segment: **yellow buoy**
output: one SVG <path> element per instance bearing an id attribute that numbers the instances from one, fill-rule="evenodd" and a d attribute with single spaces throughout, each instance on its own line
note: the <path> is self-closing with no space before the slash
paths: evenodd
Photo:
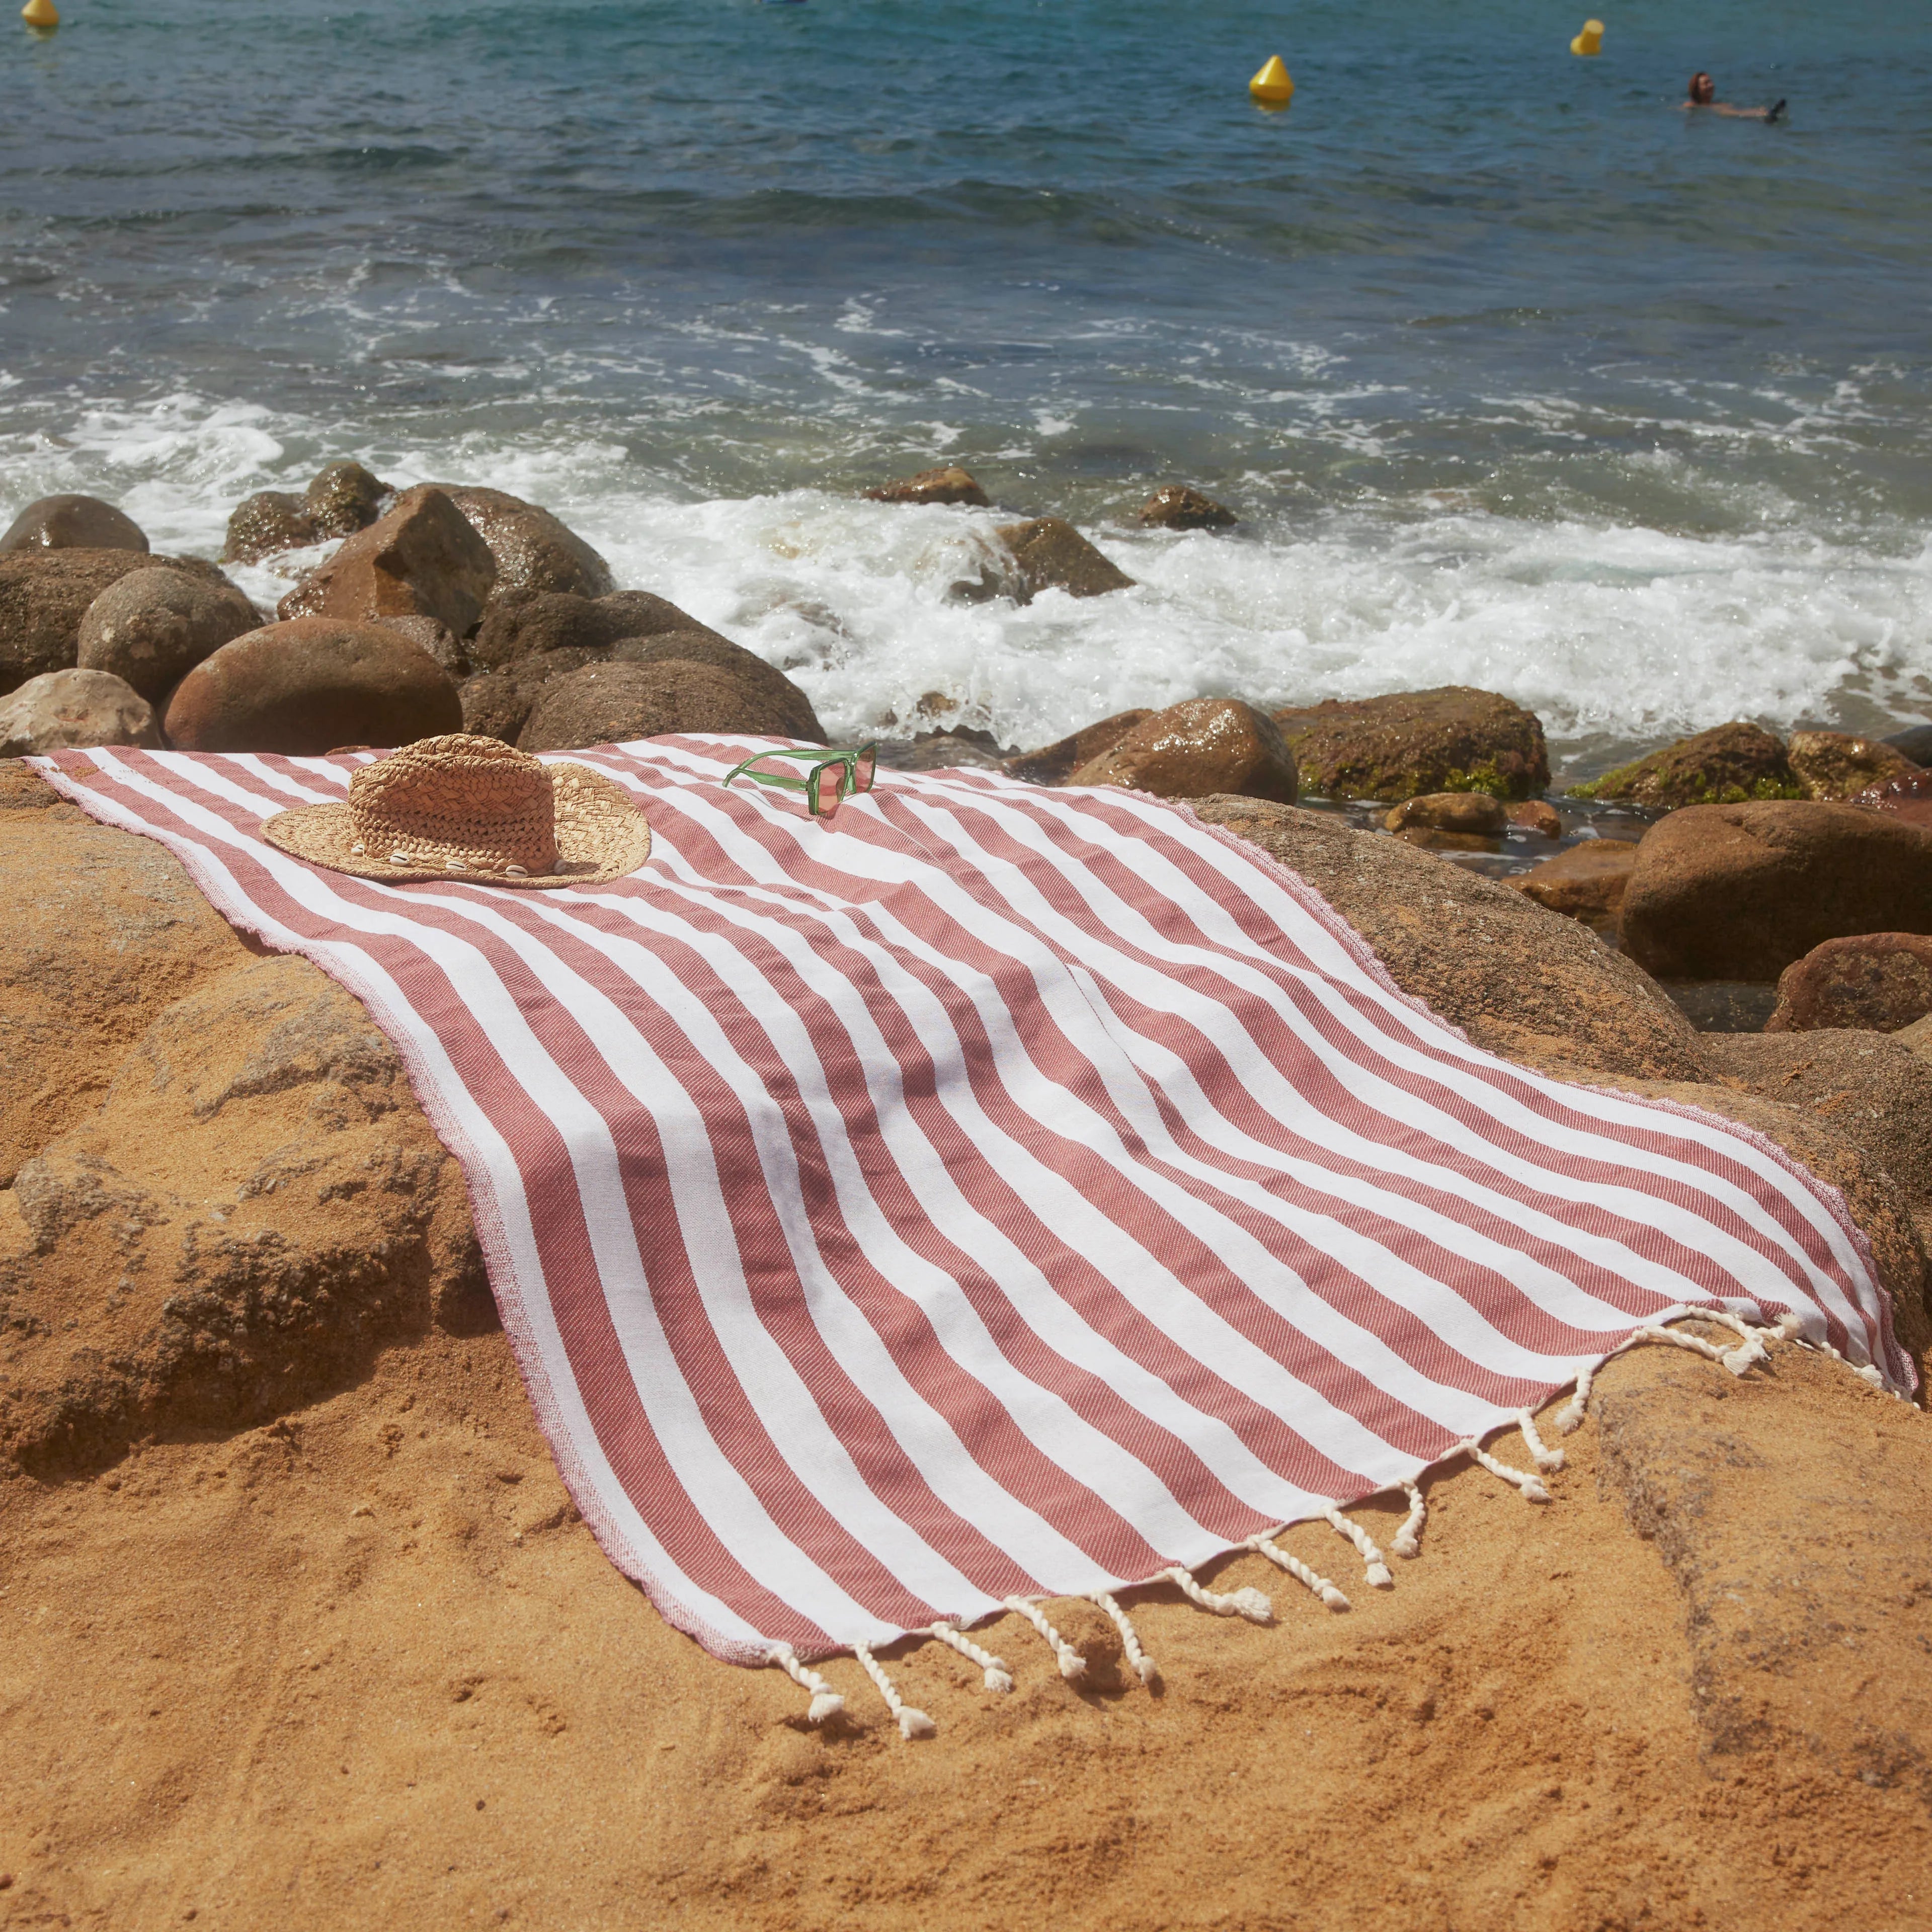
<path id="1" fill-rule="evenodd" d="M 1585 22 L 1581 32 L 1570 44 L 1571 53 L 1579 56 L 1594 56 L 1600 54 L 1604 28 L 1600 20 L 1592 19 Z"/>
<path id="2" fill-rule="evenodd" d="M 58 27 L 61 18 L 52 0 L 27 0 L 22 10 L 21 17 L 28 26 L 33 28 L 50 29 Z"/>
<path id="3" fill-rule="evenodd" d="M 1277 107 L 1288 105 L 1294 91 L 1294 84 L 1279 55 L 1271 57 L 1250 82 L 1250 92 L 1255 100 L 1263 105 Z"/>

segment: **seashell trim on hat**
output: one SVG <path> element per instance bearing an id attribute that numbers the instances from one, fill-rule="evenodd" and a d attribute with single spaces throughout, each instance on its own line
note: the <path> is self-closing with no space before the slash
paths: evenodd
<path id="1" fill-rule="evenodd" d="M 293 808 L 264 820 L 262 835 L 272 844 L 307 861 L 358 877 L 398 884 L 447 880 L 526 889 L 597 884 L 625 876 L 644 863 L 651 848 L 649 826 L 622 787 L 602 773 L 576 763 L 547 764 L 496 739 L 456 734 L 420 740 L 356 772 L 344 802 Z"/>

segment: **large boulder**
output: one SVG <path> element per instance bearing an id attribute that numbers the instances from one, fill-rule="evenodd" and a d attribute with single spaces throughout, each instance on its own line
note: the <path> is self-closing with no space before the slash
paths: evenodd
<path id="1" fill-rule="evenodd" d="M 476 627 L 495 580 L 496 566 L 489 548 L 447 494 L 426 484 L 405 492 L 380 520 L 345 541 L 337 552 L 282 598 L 277 613 L 284 620 L 319 616 L 365 624 L 394 616 L 427 616 L 436 620 L 460 638 Z"/>
<path id="2" fill-rule="evenodd" d="M 1932 722 L 1915 725 L 1890 735 L 1881 742 L 1898 751 L 1921 766 L 1932 766 Z"/>
<path id="3" fill-rule="evenodd" d="M 459 689 L 466 731 L 472 735 L 494 737 L 514 745 L 546 686 L 554 679 L 609 659 L 608 650 L 579 646 L 539 652 L 469 677 Z"/>
<path id="4" fill-rule="evenodd" d="M 899 504 L 955 504 L 986 507 L 989 500 L 985 491 L 969 472 L 958 465 L 948 465 L 926 470 L 864 491 L 862 495 L 870 500 Z"/>
<path id="5" fill-rule="evenodd" d="M 465 485 L 436 485 L 453 502 L 487 544 L 495 564 L 494 598 L 520 590 L 571 592 L 593 599 L 604 597 L 615 590 L 615 580 L 606 560 L 549 511 L 500 490 Z"/>
<path id="6" fill-rule="evenodd" d="M 1050 516 L 1000 528 L 997 534 L 1011 559 L 1005 587 L 1017 602 L 1025 603 L 1048 590 L 1059 590 L 1075 598 L 1089 598 L 1131 586 L 1134 582 L 1066 520 Z"/>
<path id="7" fill-rule="evenodd" d="M 1237 699 L 1198 698 L 1170 706 L 1144 720 L 1073 772 L 1067 782 L 1080 786 L 1120 785 L 1180 800 L 1224 794 L 1293 803 L 1298 793 L 1295 764 L 1277 728 L 1266 714 Z"/>
<path id="8" fill-rule="evenodd" d="M 177 749 L 204 752 L 266 752 L 316 756 L 347 745 L 392 747 L 464 729 L 462 704 L 454 682 L 431 657 L 410 640 L 384 626 L 307 616 L 265 626 L 226 644 L 187 674 L 169 700 L 162 726 L 168 742 Z"/>
<path id="9" fill-rule="evenodd" d="M 1932 1012 L 1932 936 L 1906 933 L 1875 933 L 1829 940 L 1786 968 L 1778 980 L 1778 1005 L 1766 1024 L 1766 1032 L 1795 1032 L 1846 1028 L 1894 1033 Z"/>
<path id="10" fill-rule="evenodd" d="M 1485 791 L 1429 793 L 1403 802 L 1384 816 L 1384 829 L 1410 842 L 1435 850 L 1498 850 L 1509 822 L 1503 802 Z"/>
<path id="11" fill-rule="evenodd" d="M 1858 793 L 1852 802 L 1864 808 L 1885 814 L 1904 822 L 1932 829 L 1932 771 L 1922 770 L 1874 785 Z"/>
<path id="12" fill-rule="evenodd" d="M 1034 783 L 1056 785 L 1068 783 L 1075 771 L 1103 753 L 1155 714 L 1144 707 L 1126 710 L 1093 723 L 1045 747 L 1020 754 L 1006 761 L 1011 776 Z"/>
<path id="13" fill-rule="evenodd" d="M 822 743 L 827 736 L 807 694 L 783 673 L 747 649 L 708 630 L 692 628 L 620 638 L 608 653 L 610 662 L 654 665 L 681 662 L 706 665 L 728 674 L 756 697 L 763 714 L 780 722 L 755 728 L 774 730 L 784 736 Z"/>
<path id="14" fill-rule="evenodd" d="M 211 979 L 158 1013 L 112 1074 L 98 1110 L 23 1161 L 0 1203 L 0 1321 L 14 1342 L 8 1382 L 0 1397 L 0 1451 L 45 1474 L 112 1458 L 136 1435 L 266 1420 L 340 1382 L 385 1338 L 428 1329 L 440 1309 L 473 1300 L 482 1271 L 460 1171 L 428 1126 L 393 1049 L 356 1001 L 303 960 L 282 956 L 246 961 Z"/>
<path id="15" fill-rule="evenodd" d="M 1642 842 L 1624 902 L 1621 927 L 1624 950 L 1648 970 L 1664 979 L 1770 980 L 1827 939 L 1874 932 L 1932 932 L 1932 832 L 1848 804 L 1792 801 L 1692 806 L 1673 813 L 1651 828 Z"/>
<path id="16" fill-rule="evenodd" d="M 1503 696 L 1467 687 L 1446 687 L 1359 700 L 1327 700 L 1312 706 L 1286 707 L 1273 714 L 1295 758 L 1304 792 L 1324 797 L 1400 800 L 1425 793 L 1481 790 L 1505 800 L 1537 796 L 1550 783 L 1547 752 L 1541 725 L 1535 716 Z"/>
<path id="17" fill-rule="evenodd" d="M 0 556 L 0 696 L 34 676 L 75 668 L 82 621 L 96 598 L 123 576 L 156 568 L 199 571 L 219 578 L 219 572 L 185 560 L 152 557 L 143 551 L 124 548 L 24 548 Z"/>
<path id="18" fill-rule="evenodd" d="M 230 518 L 223 560 L 250 562 L 334 538 L 347 538 L 375 522 L 392 489 L 358 463 L 339 460 L 323 468 L 303 493 L 262 491 L 244 500 Z"/>
<path id="19" fill-rule="evenodd" d="M 152 706 L 122 679 L 96 670 L 76 669 L 44 674 L 28 680 L 0 701 L 0 758 L 10 758 L 68 748 L 113 746 L 159 747 L 160 742 Z"/>
<path id="20" fill-rule="evenodd" d="M 1599 839 L 1580 844 L 1543 862 L 1508 882 L 1516 890 L 1550 910 L 1582 921 L 1601 932 L 1615 928 L 1636 861 L 1636 842 Z"/>
<path id="21" fill-rule="evenodd" d="M 1816 800 L 1839 800 L 1849 799 L 1869 787 L 1912 775 L 1921 769 L 1916 761 L 1886 742 L 1858 735 L 1828 730 L 1793 731 L 1786 746 L 1789 764 L 1806 796 Z"/>
<path id="22" fill-rule="evenodd" d="M 790 736 L 799 713 L 793 698 L 745 667 L 677 658 L 651 662 L 603 661 L 553 679 L 544 685 L 516 742 L 526 752 L 557 751 L 676 733 L 740 732 Z"/>
<path id="23" fill-rule="evenodd" d="M 89 605 L 76 633 L 76 663 L 82 670 L 108 673 L 125 682 L 151 704 L 158 705 L 188 670 L 230 640 L 260 626 L 262 619 L 247 596 L 226 580 L 215 581 L 178 569 L 160 568 L 133 571 L 110 585 Z"/>
<path id="24" fill-rule="evenodd" d="M 1570 789 L 1573 796 L 1627 802 L 1666 812 L 1699 805 L 1799 798 L 1805 791 L 1780 740 L 1754 724 L 1740 721 L 1715 728 L 1676 742 Z"/>
<path id="25" fill-rule="evenodd" d="M 146 554 L 150 548 L 148 538 L 135 523 L 117 508 L 93 496 L 62 494 L 38 500 L 26 506 L 0 538 L 0 556 L 22 550 L 68 548 L 121 550 Z"/>
<path id="26" fill-rule="evenodd" d="M 1232 526 L 1240 520 L 1233 512 L 1196 488 L 1174 484 L 1158 490 L 1144 502 L 1136 514 L 1136 520 L 1143 526 L 1186 530 Z"/>
<path id="27" fill-rule="evenodd" d="M 641 590 L 615 592 L 594 598 L 574 593 L 513 590 L 496 596 L 470 646 L 470 657 L 480 670 L 494 670 L 544 652 L 566 649 L 606 650 L 627 638 L 655 637 L 673 632 L 717 634 L 667 599 Z"/>
<path id="28" fill-rule="evenodd" d="M 1312 886 L 1369 944 L 1398 985 L 1487 1049 L 1538 1065 L 1579 1067 L 1612 1076 L 1684 1080 L 1704 1077 L 1699 1036 L 1681 1011 L 1647 975 L 1576 922 L 1545 910 L 1516 891 L 1397 840 L 1354 830 L 1335 814 L 1224 796 L 1196 802 L 1196 815 L 1255 844 Z"/>
<path id="29" fill-rule="evenodd" d="M 0 929 L 0 1198 L 22 1161 L 94 1110 L 114 1067 L 164 1007 L 188 992 L 207 974 L 247 959 L 248 948 L 160 844 L 100 825 L 61 798 L 26 765 L 0 763 L 0 886 L 8 910 Z"/>

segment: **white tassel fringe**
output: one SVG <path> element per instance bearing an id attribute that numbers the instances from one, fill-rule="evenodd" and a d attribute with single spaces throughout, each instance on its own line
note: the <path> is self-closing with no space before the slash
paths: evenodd
<path id="1" fill-rule="evenodd" d="M 1265 1533 L 1250 1538 L 1246 1546 L 1262 1554 L 1310 1591 L 1332 1612 L 1346 1612 L 1352 1608 L 1349 1600 L 1337 1586 L 1290 1552 L 1281 1549 Z"/>
<path id="2" fill-rule="evenodd" d="M 815 1726 L 844 1710 L 844 1701 L 820 1675 L 801 1663 L 790 1646 L 774 1652 L 771 1660 L 782 1667 L 794 1681 L 812 1694 L 806 1716 L 808 1722 Z"/>
<path id="3" fill-rule="evenodd" d="M 982 1669 L 984 1686 L 989 1691 L 1005 1694 L 1013 1690 L 1013 1680 L 1005 1660 L 986 1650 L 952 1625 L 942 1622 L 930 1627 L 930 1634 Z"/>
<path id="4" fill-rule="evenodd" d="M 1330 1504 L 1322 1510 L 1323 1517 L 1337 1533 L 1352 1543 L 1362 1558 L 1365 1566 L 1365 1580 L 1371 1588 L 1392 1588 L 1394 1580 L 1383 1558 L 1382 1552 L 1365 1529 L 1343 1515 L 1339 1508 Z"/>
<path id="5" fill-rule="evenodd" d="M 1054 1652 L 1061 1676 L 1072 1682 L 1085 1675 L 1087 1661 L 1066 1642 L 1036 1605 L 1016 1597 L 1004 1600 L 1005 1606 L 1030 1622 Z"/>
<path id="6" fill-rule="evenodd" d="M 1202 1586 L 1184 1568 L 1176 1566 L 1161 1573 L 1168 1580 L 1174 1582 L 1191 1601 L 1218 1616 L 1238 1616 L 1258 1624 L 1265 1624 L 1272 1620 L 1272 1606 L 1267 1595 L 1249 1586 L 1228 1594 L 1216 1593 Z"/>
<path id="7" fill-rule="evenodd" d="M 1426 1508 L 1420 1487 L 1413 1482 L 1405 1482 L 1402 1486 L 1410 1502 L 1409 1514 L 1392 1538 L 1392 1546 L 1396 1554 L 1406 1558 L 1414 1558 L 1420 1554 L 1420 1536 L 1426 1520 Z"/>
<path id="8" fill-rule="evenodd" d="M 922 1711 L 904 1703 L 892 1681 L 867 1646 L 856 1643 L 853 1647 L 856 1658 L 875 1684 L 897 1723 L 902 1737 L 907 1741 L 934 1735 L 937 1728 L 932 1719 Z"/>
<path id="9" fill-rule="evenodd" d="M 1142 1648 L 1133 1624 L 1114 1597 L 1106 1592 L 1096 1592 L 1090 1599 L 1112 1619 L 1120 1636 L 1126 1658 L 1143 1685 L 1151 1685 L 1159 1675 L 1157 1666 Z"/>

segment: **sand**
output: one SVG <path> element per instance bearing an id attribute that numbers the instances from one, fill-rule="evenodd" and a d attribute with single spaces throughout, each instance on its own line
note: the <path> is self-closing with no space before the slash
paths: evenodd
<path id="1" fill-rule="evenodd" d="M 1015 1693 L 991 1696 L 964 1659 L 928 1643 L 892 1662 L 903 1694 L 938 1720 L 937 1737 L 907 1744 L 851 1658 L 821 1666 L 848 1699 L 848 1718 L 809 1730 L 802 1693 L 778 1672 L 722 1665 L 668 1626 L 604 1559 L 562 1492 L 500 1333 L 390 1348 L 356 1384 L 268 1426 L 214 1440 L 144 1444 L 95 1478 L 0 1486 L 0 1926 L 548 1927 L 1288 1928 L 1922 1928 L 1932 1921 L 1932 1421 L 1795 1348 L 1741 1382 L 1708 1362 L 1654 1348 L 1613 1363 L 1544 1509 L 1465 1462 L 1432 1481 L 1422 1552 L 1384 1592 L 1364 1588 L 1360 1558 L 1324 1526 L 1285 1540 L 1347 1590 L 1356 1607 L 1335 1616 L 1256 1556 L 1224 1564 L 1214 1582 L 1268 1590 L 1278 1620 L 1266 1629 L 1205 1614 L 1162 1589 L 1132 1605 L 1162 1682 L 1154 1695 L 1134 1682 L 1096 1609 L 1050 1606 L 1094 1665 L 1085 1687 L 1062 1681 L 1040 1639 L 1010 1617 L 980 1635 L 1014 1666 Z M 1386 1544 L 1397 1512 L 1358 1512 Z"/>

